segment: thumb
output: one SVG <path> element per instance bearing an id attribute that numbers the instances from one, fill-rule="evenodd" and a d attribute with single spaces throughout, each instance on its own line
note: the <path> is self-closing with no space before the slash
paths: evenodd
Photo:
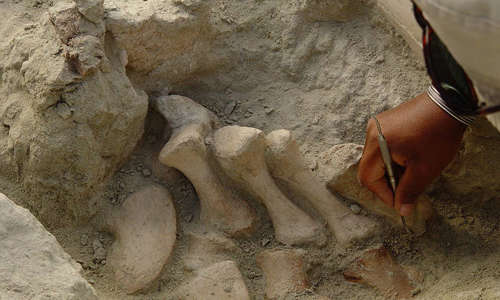
<path id="1" fill-rule="evenodd" d="M 416 201 L 419 195 L 424 192 L 427 185 L 432 182 L 432 176 L 427 172 L 426 168 L 416 163 L 410 163 L 406 168 L 400 179 L 399 184 L 396 190 L 395 201 L 395 208 L 402 216 L 406 216 L 410 215 L 415 207 Z"/>

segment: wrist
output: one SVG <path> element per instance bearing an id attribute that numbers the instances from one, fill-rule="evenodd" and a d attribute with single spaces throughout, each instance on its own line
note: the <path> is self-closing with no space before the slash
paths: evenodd
<path id="1" fill-rule="evenodd" d="M 453 107 L 447 104 L 447 103 L 440 94 L 438 90 L 432 85 L 427 89 L 427 95 L 430 100 L 439 107 L 451 117 L 462 124 L 466 126 L 470 126 L 474 121 L 475 117 L 468 115 L 464 115 L 456 110 L 452 108 Z"/>

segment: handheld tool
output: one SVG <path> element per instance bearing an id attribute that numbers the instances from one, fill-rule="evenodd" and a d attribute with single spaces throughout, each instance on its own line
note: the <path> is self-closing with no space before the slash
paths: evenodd
<path id="1" fill-rule="evenodd" d="M 390 184 L 393 194 L 395 199 L 397 183 L 392 164 L 392 161 L 389 148 L 386 140 L 382 132 L 381 126 L 377 118 L 374 116 L 373 118 L 375 121 L 378 131 L 378 141 L 381 154 L 385 167 Z M 404 216 L 401 216 L 401 220 L 404 227 L 407 231 L 411 233 L 411 229 L 407 226 L 406 221 Z M 394 207 L 394 202 L 393 205 Z"/>

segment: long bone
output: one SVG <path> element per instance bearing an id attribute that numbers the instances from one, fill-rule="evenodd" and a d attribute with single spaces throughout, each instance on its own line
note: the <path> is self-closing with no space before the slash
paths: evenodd
<path id="1" fill-rule="evenodd" d="M 316 240 L 321 231 L 321 226 L 309 216 L 286 198 L 276 185 L 270 175 L 264 158 L 265 146 L 265 138 L 263 132 L 254 128 L 234 126 L 226 126 L 214 132 L 214 141 L 215 155 L 225 172 L 236 181 L 240 182 L 249 192 L 261 199 L 267 209 L 273 224 L 277 240 L 290 245 L 310 242 Z"/>
<path id="2" fill-rule="evenodd" d="M 361 240 L 373 236 L 378 228 L 378 224 L 374 221 L 364 216 L 356 215 L 349 209 L 344 206 L 337 197 L 328 191 L 326 187 L 317 179 L 315 175 L 307 166 L 300 152 L 297 144 L 288 130 L 277 130 L 270 133 L 266 136 L 267 149 L 266 154 L 266 161 L 273 177 L 277 178 L 284 182 L 288 189 L 306 199 L 321 215 L 327 222 L 330 229 L 334 234 L 338 242 L 342 245 L 346 246 L 356 240 Z"/>
<path id="3" fill-rule="evenodd" d="M 161 163 L 179 170 L 189 179 L 195 188 L 200 201 L 202 222 L 213 225 L 231 235 L 247 234 L 252 229 L 254 222 L 254 215 L 247 203 L 239 198 L 223 186 L 218 176 L 210 164 L 211 156 L 205 144 L 205 139 L 218 124 L 215 115 L 189 98 L 180 96 L 162 96 L 155 99 L 153 103 L 158 111 L 166 118 L 173 131 L 172 136 L 160 153 L 159 158 Z"/>

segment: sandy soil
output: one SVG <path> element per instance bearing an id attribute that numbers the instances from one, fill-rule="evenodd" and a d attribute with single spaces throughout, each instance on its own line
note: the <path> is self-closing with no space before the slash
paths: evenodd
<path id="1" fill-rule="evenodd" d="M 287 79 L 276 71 L 241 70 L 236 66 L 228 73 L 209 78 L 201 77 L 187 85 L 174 86 L 172 92 L 191 97 L 216 113 L 225 123 L 256 127 L 268 132 L 275 129 L 285 128 L 291 130 L 303 145 L 301 149 L 313 167 L 318 154 L 336 144 L 348 142 L 362 143 L 364 138 L 364 124 L 370 115 L 389 108 L 423 91 L 427 83 L 424 68 L 412 54 L 400 37 L 384 26 L 377 16 L 368 15 L 343 24 L 333 23 L 319 23 L 315 30 L 331 32 L 337 39 L 329 46 L 339 49 L 326 55 L 317 54 L 303 71 L 303 79 L 296 81 Z M 345 281 L 341 272 L 361 250 L 372 244 L 383 243 L 401 264 L 419 270 L 425 276 L 421 286 L 415 293 L 417 299 L 435 299 L 446 296 L 450 289 L 457 291 L 479 289 L 477 293 L 466 299 L 480 299 L 482 278 L 500 279 L 499 258 L 500 234 L 498 230 L 500 219 L 500 201 L 475 202 L 452 198 L 436 191 L 432 195 L 438 215 L 429 226 L 426 234 L 417 238 L 386 225 L 382 236 L 376 237 L 367 244 L 349 249 L 339 249 L 331 235 L 324 247 L 306 247 L 310 279 L 315 292 L 333 299 L 383 299 L 374 289 Z M 150 112 L 145 136 L 130 159 L 113 178 L 101 196 L 110 209 L 117 206 L 131 193 L 148 184 L 159 183 L 169 188 L 175 200 L 178 222 L 177 242 L 174 252 L 161 277 L 146 294 L 128 296 L 115 285 L 108 265 L 93 263 L 92 240 L 99 239 L 108 248 L 113 238 L 91 226 L 59 229 L 53 232 L 64 247 L 84 268 L 84 275 L 95 287 L 102 299 L 165 299 L 174 287 L 190 275 L 182 269 L 182 254 L 186 245 L 182 235 L 190 228 L 200 228 L 198 202 L 193 188 L 189 182 L 177 172 L 166 171 L 159 178 L 153 170 L 153 159 L 168 137 L 164 132 L 165 125 L 156 113 Z M 261 249 L 284 248 L 274 238 L 271 223 L 264 208 L 248 197 L 244 198 L 259 211 L 259 228 L 251 238 L 236 240 L 240 250 L 233 257 L 239 266 L 253 299 L 264 299 L 262 271 L 255 265 L 255 256 Z M 241 80 L 244 71 L 251 73 Z M 344 59 L 335 59 L 334 55 L 342 55 Z"/>

